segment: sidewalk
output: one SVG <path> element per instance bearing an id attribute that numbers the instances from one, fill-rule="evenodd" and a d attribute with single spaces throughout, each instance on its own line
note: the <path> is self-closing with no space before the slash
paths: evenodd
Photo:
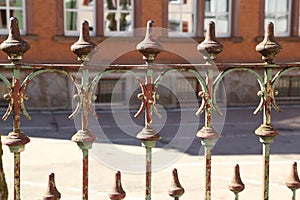
<path id="1" fill-rule="evenodd" d="M 46 188 L 48 175 L 53 171 L 56 175 L 56 183 L 59 190 L 62 194 L 62 199 L 80 199 L 81 189 L 81 151 L 70 139 L 75 132 L 79 122 L 70 120 L 67 117 L 70 112 L 62 111 L 56 111 L 40 112 L 31 112 L 32 121 L 21 119 L 23 132 L 32 138 L 22 155 L 22 199 L 27 200 L 40 199 Z M 90 199 L 109 199 L 107 194 L 111 189 L 115 170 L 120 170 L 122 174 L 123 187 L 127 194 L 126 199 L 131 200 L 144 199 L 144 173 L 131 173 L 144 170 L 144 155 L 145 151 L 135 136 L 143 124 L 143 119 L 133 119 L 134 112 L 120 111 L 115 115 L 107 111 L 99 111 L 100 117 L 98 121 L 91 117 L 90 126 L 99 139 L 99 143 L 95 143 L 90 153 Z M 163 114 L 168 117 L 161 119 L 153 118 L 156 129 L 160 131 L 162 138 L 157 144 L 153 154 L 153 167 L 155 171 L 153 175 L 153 199 L 169 199 L 167 192 L 170 183 L 171 171 L 175 166 L 178 170 L 179 177 L 186 192 L 181 199 L 203 199 L 204 191 L 204 168 L 203 151 L 199 139 L 195 137 L 195 133 L 203 124 L 203 115 L 199 118 L 194 115 L 195 110 L 185 110 L 181 112 L 177 110 L 170 110 Z M 247 187 L 240 195 L 240 199 L 261 199 L 261 178 L 262 174 L 261 145 L 253 131 L 261 124 L 261 116 L 252 115 L 253 108 L 236 108 L 227 110 L 225 124 L 222 129 L 222 118 L 216 116 L 215 124 L 221 131 L 221 137 L 214 149 L 212 179 L 212 199 L 234 199 L 233 194 L 226 188 L 233 174 L 233 168 L 236 163 L 240 164 L 242 179 Z M 295 161 L 300 161 L 300 122 L 300 107 L 285 107 L 282 113 L 274 113 L 272 119 L 274 127 L 278 129 L 280 134 L 271 146 L 270 199 L 275 200 L 291 198 L 291 192 L 285 187 L 284 183 L 290 172 L 291 164 Z M 4 146 L 3 161 L 11 199 L 13 191 L 13 154 Z M 12 130 L 12 118 L 1 124 L 0 131 L 5 134 Z"/>
<path id="2" fill-rule="evenodd" d="M 81 153 L 75 144 L 67 140 L 63 140 L 32 138 L 32 141 L 26 146 L 26 150 L 22 154 L 22 199 L 27 200 L 35 200 L 40 199 L 46 188 L 48 175 L 52 172 L 56 174 L 56 182 L 58 190 L 62 193 L 62 199 L 80 199 L 81 193 Z M 260 199 L 261 195 L 261 157 L 257 155 L 245 156 L 214 156 L 212 168 L 212 199 L 234 199 L 233 195 L 227 188 L 233 173 L 233 168 L 236 163 L 240 164 L 241 176 L 247 188 L 240 195 L 240 199 L 247 200 Z M 181 199 L 203 199 L 204 191 L 204 174 L 203 163 L 204 161 L 202 156 L 193 156 L 186 154 L 181 154 L 181 157 L 169 166 L 167 166 L 158 171 L 153 173 L 153 199 L 171 199 L 167 193 L 170 183 L 171 171 L 175 166 L 178 170 L 179 176 L 182 185 L 185 189 L 185 193 Z M 284 155 L 271 155 L 271 162 L 270 199 L 275 200 L 289 199 L 292 193 L 285 187 L 284 183 L 290 172 L 290 167 L 293 161 L 300 161 L 300 155 L 286 154 Z M 90 161 L 90 186 L 89 191 L 90 199 L 109 199 L 107 194 L 111 189 L 113 182 L 115 169 L 111 169 L 111 166 L 106 166 L 102 163 L 96 160 L 97 156 L 91 152 Z M 126 200 L 140 200 L 144 199 L 144 186 L 145 178 L 144 174 L 137 174 L 129 173 L 123 170 L 125 164 L 134 164 L 143 169 L 143 164 L 132 163 L 129 159 L 115 155 L 108 144 L 101 144 L 105 146 L 105 151 L 100 152 L 105 156 L 111 159 L 119 159 L 122 164 L 117 167 L 122 173 L 122 181 L 123 187 L 127 194 Z M 13 156 L 9 151 L 7 147 L 4 147 L 4 167 L 9 187 L 10 199 L 12 199 L 13 179 Z M 141 147 L 125 145 L 113 145 L 123 152 L 143 154 L 145 150 Z M 159 162 L 154 155 L 153 165 L 155 169 L 155 163 Z M 168 150 L 155 149 L 161 153 Z M 95 144 L 93 148 L 97 149 L 99 144 Z"/>

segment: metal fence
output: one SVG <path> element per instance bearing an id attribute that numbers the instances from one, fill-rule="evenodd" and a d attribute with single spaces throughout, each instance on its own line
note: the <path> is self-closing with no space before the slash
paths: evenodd
<path id="1" fill-rule="evenodd" d="M 75 53 L 82 64 L 29 64 L 21 62 L 23 54 L 29 49 L 29 45 L 20 37 L 17 18 L 10 18 L 10 30 L 8 39 L 3 42 L 0 47 L 7 54 L 12 63 L 8 64 L 0 64 L 0 70 L 12 71 L 11 79 L 0 73 L 0 78 L 6 86 L 8 91 L 3 98 L 9 102 L 7 110 L 3 117 L 5 121 L 11 113 L 13 117 L 13 129 L 5 139 L 3 143 L 9 147 L 14 156 L 14 200 L 21 200 L 20 191 L 20 177 L 21 155 L 30 139 L 21 131 L 20 120 L 21 112 L 29 119 L 24 103 L 28 98 L 25 91 L 31 80 L 40 74 L 48 72 L 55 73 L 62 73 L 71 79 L 77 91 L 74 97 L 77 105 L 74 111 L 70 116 L 71 120 L 77 115 L 81 115 L 81 129 L 72 137 L 72 141 L 76 142 L 82 151 L 82 200 L 88 200 L 89 151 L 97 136 L 89 129 L 88 118 L 89 113 L 93 113 L 97 117 L 93 107 L 96 86 L 105 74 L 116 72 L 128 72 L 135 77 L 141 87 L 141 93 L 137 95 L 142 104 L 134 117 L 139 117 L 145 114 L 145 126 L 135 137 L 140 140 L 146 150 L 145 199 L 150 200 L 151 196 L 152 149 L 160 138 L 160 134 L 152 126 L 152 113 L 160 114 L 155 105 L 158 98 L 157 89 L 165 75 L 176 71 L 189 73 L 195 77 L 201 89 L 198 95 L 202 100 L 197 114 L 205 113 L 205 126 L 196 133 L 205 149 L 205 200 L 211 199 L 211 182 L 212 148 L 221 135 L 215 129 L 212 121 L 214 109 L 221 114 L 217 104 L 216 92 L 219 84 L 225 76 L 235 71 L 246 71 L 255 77 L 260 87 L 258 94 L 260 102 L 254 114 L 263 112 L 262 123 L 255 132 L 263 146 L 262 160 L 263 158 L 262 199 L 269 199 L 270 147 L 278 133 L 271 123 L 271 109 L 280 110 L 275 101 L 275 89 L 276 84 L 284 74 L 292 70 L 300 69 L 300 63 L 277 64 L 273 63 L 274 56 L 280 52 L 281 48 L 274 38 L 273 32 L 274 28 L 272 22 L 267 25 L 264 41 L 257 45 L 256 50 L 262 55 L 263 63 L 256 63 L 242 64 L 238 63 L 224 64 L 216 64 L 216 68 L 212 67 L 217 56 L 223 50 L 223 46 L 216 40 L 214 23 L 210 21 L 204 41 L 198 45 L 197 50 L 203 55 L 206 62 L 202 64 L 158 64 L 153 62 L 162 49 L 159 43 L 152 37 L 153 21 L 148 21 L 145 39 L 137 45 L 137 49 L 143 56 L 146 64 L 138 65 L 115 65 L 105 66 L 105 70 L 99 74 L 90 82 L 89 75 L 90 70 L 100 66 L 88 64 L 90 53 L 97 47 L 90 41 L 88 24 L 85 20 L 82 24 L 81 34 L 78 41 L 71 46 L 71 50 Z M 292 171 L 286 182 L 287 187 L 292 191 L 292 199 L 296 199 L 296 191 L 300 186 L 300 182 L 297 172 L 297 165 L 295 162 L 292 166 Z M 171 197 L 178 200 L 185 192 L 178 179 L 177 171 L 175 168 L 172 173 L 173 180 L 168 192 Z M 125 199 L 125 192 L 122 188 L 121 181 L 121 173 L 117 172 L 115 176 L 115 185 L 109 194 L 110 200 Z M 233 179 L 228 187 L 234 194 L 237 200 L 239 192 L 243 191 L 244 185 L 239 174 L 239 165 L 236 165 Z M 43 195 L 43 199 L 60 199 L 61 195 L 55 187 L 54 174 L 50 174 L 49 178 L 48 191 Z M 0 187 L 2 188 L 0 192 L 1 199 L 7 199 L 7 187 L 2 173 L 2 177 Z M 20 73 L 24 70 L 31 70 L 31 73 L 21 80 Z M 71 70 L 80 70 L 80 80 L 72 75 Z M 154 78 L 154 74 L 159 68 L 160 74 Z M 205 70 L 205 75 L 201 74 L 197 69 Z M 97 95 L 102 92 L 106 88 L 101 88 Z M 146 78 L 139 76 L 142 72 Z M 136 69 L 139 73 L 131 70 Z"/>

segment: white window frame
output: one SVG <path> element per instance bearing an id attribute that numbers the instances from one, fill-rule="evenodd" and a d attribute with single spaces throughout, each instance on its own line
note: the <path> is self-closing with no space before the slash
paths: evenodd
<path id="1" fill-rule="evenodd" d="M 216 0 L 215 8 L 215 12 L 206 12 L 204 7 L 205 16 L 204 17 L 204 21 L 205 23 L 205 17 L 209 15 L 214 16 L 214 21 L 216 25 L 216 36 L 219 37 L 229 37 L 231 36 L 232 28 L 232 0 L 228 0 L 228 12 L 218 12 L 217 7 L 218 9 L 218 0 Z M 225 32 L 218 32 L 218 27 L 217 23 L 219 15 L 220 16 L 225 16 L 223 15 L 228 15 L 228 32 L 224 33 Z M 204 30 L 206 30 L 207 26 L 204 22 Z"/>
<path id="2" fill-rule="evenodd" d="M 186 37 L 184 36 L 192 37 L 196 36 L 197 30 L 197 5 L 198 1 L 196 0 L 192 0 L 194 4 L 192 12 L 193 16 L 193 25 L 192 23 L 193 28 L 193 32 L 183 32 L 182 29 L 182 15 L 185 14 L 191 14 L 191 12 L 187 12 L 183 11 L 182 7 L 183 5 L 183 0 L 178 0 L 169 2 L 169 0 L 168 1 L 168 7 L 170 3 L 173 4 L 179 4 L 180 8 L 179 12 L 170 12 L 170 9 L 168 12 L 168 25 L 169 23 L 169 14 L 179 14 L 180 16 L 180 18 L 178 22 L 180 25 L 179 30 L 182 30 L 180 31 L 169 31 L 168 34 L 169 37 Z"/>
<path id="3" fill-rule="evenodd" d="M 91 11 L 88 9 L 80 9 L 78 5 L 80 2 L 81 4 L 83 0 L 76 0 L 77 6 L 77 8 L 66 8 L 66 1 L 64 0 L 63 4 L 64 6 L 63 12 L 64 14 L 64 35 L 69 36 L 78 36 L 80 33 L 80 28 L 82 20 L 86 20 L 84 19 L 80 20 L 80 11 L 89 12 Z M 77 30 L 67 30 L 66 25 L 66 13 L 68 12 L 76 12 L 78 17 L 77 18 L 77 25 L 76 23 Z M 97 25 L 96 19 L 97 21 L 96 14 L 96 0 L 94 0 L 93 4 L 93 8 L 91 12 L 93 12 L 93 15 L 94 21 L 92 25 L 90 21 L 89 24 L 89 25 L 93 27 L 93 30 L 89 32 L 91 36 L 95 36 L 96 34 L 96 23 Z"/>
<path id="4" fill-rule="evenodd" d="M 6 6 L 0 6 L 1 11 L 2 10 L 6 10 L 6 16 L 7 24 L 7 28 L 0 28 L 0 34 L 8 34 L 9 32 L 9 25 L 10 17 L 16 17 L 14 16 L 10 16 L 10 11 L 13 10 L 21 10 L 23 14 L 22 22 L 23 24 L 23 28 L 22 30 L 20 26 L 20 33 L 23 35 L 27 34 L 26 33 L 26 4 L 25 0 L 22 0 L 22 7 L 18 7 L 10 6 L 9 4 L 9 0 L 5 0 L 6 2 Z M 19 20 L 19 24 L 21 19 L 17 19 Z"/>
<path id="5" fill-rule="evenodd" d="M 266 21 L 267 13 L 266 14 L 266 9 L 264 11 L 265 16 L 264 21 L 264 28 L 266 28 L 266 24 L 269 22 L 273 22 L 275 27 L 274 30 L 274 35 L 276 36 L 283 37 L 290 36 L 291 32 L 291 23 L 292 5 L 292 0 L 287 0 L 289 1 L 289 5 L 288 10 L 287 12 L 277 12 L 277 0 L 273 0 L 275 1 L 276 8 L 275 6 L 275 13 L 272 14 L 272 17 L 273 15 L 275 19 L 274 20 L 270 20 Z M 286 32 L 278 32 L 276 31 L 277 19 L 279 16 L 283 16 L 284 15 L 288 15 L 287 30 Z M 266 7 L 267 1 L 269 0 L 265 0 L 265 7 Z"/>
<path id="6" fill-rule="evenodd" d="M 103 28 L 104 36 L 117 36 L 119 35 L 123 37 L 125 36 L 129 37 L 133 36 L 134 22 L 134 1 L 136 0 L 131 0 L 131 10 L 120 10 L 122 9 L 111 10 L 107 9 L 105 5 L 105 1 L 103 1 L 104 6 L 103 7 Z M 119 23 L 120 14 L 123 13 L 129 13 L 131 16 L 131 29 L 128 31 L 120 31 L 119 28 Z M 108 31 L 106 27 L 106 18 L 105 14 L 111 12 L 109 13 L 114 13 L 116 14 L 117 26 L 117 30 L 115 31 Z M 120 0 L 116 0 L 117 6 L 118 4 L 117 8 L 119 8 L 120 2 Z"/>

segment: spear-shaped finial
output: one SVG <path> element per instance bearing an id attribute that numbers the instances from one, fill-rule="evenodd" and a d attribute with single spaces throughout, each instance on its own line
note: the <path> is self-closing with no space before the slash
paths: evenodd
<path id="1" fill-rule="evenodd" d="M 136 47 L 137 50 L 142 54 L 143 54 L 143 59 L 146 60 L 147 63 L 153 62 L 158 54 L 161 52 L 162 48 L 160 44 L 153 38 L 153 30 L 154 22 L 153 20 L 149 20 L 147 23 L 146 35 L 145 36 L 144 40 L 139 43 Z"/>
<path id="2" fill-rule="evenodd" d="M 122 187 L 121 180 L 121 174 L 119 170 L 116 174 L 115 172 L 115 180 L 114 184 L 112 188 L 112 190 L 109 194 L 109 198 L 112 200 L 121 200 L 125 198 L 126 194 Z"/>
<path id="3" fill-rule="evenodd" d="M 202 53 L 205 60 L 214 60 L 217 56 L 218 54 L 222 52 L 223 48 L 223 45 L 216 40 L 215 31 L 215 23 L 212 21 L 210 21 L 208 25 L 208 28 L 206 34 L 205 40 L 202 42 L 197 46 L 197 50 L 201 53 Z"/>
<path id="4" fill-rule="evenodd" d="M 14 62 L 16 62 L 22 59 L 24 53 L 30 49 L 30 45 L 24 40 L 22 38 L 20 34 L 20 32 L 18 24 L 18 19 L 14 17 L 10 17 L 10 22 L 9 35 L 7 39 L 1 43 L 0 48 L 3 51 L 8 55 L 9 59 L 13 61 Z"/>
<path id="5" fill-rule="evenodd" d="M 177 170 L 175 167 L 172 172 L 171 186 L 170 187 L 168 191 L 169 195 L 175 199 L 177 199 L 184 194 L 184 189 L 181 185 L 179 181 Z"/>
<path id="6" fill-rule="evenodd" d="M 77 55 L 78 59 L 79 60 L 83 62 L 85 61 L 89 61 L 89 57 L 88 55 L 95 49 L 96 45 L 92 42 L 91 41 L 89 33 L 89 24 L 88 22 L 84 20 L 81 24 L 80 35 L 78 41 L 74 43 L 71 47 L 71 51 L 75 54 Z"/>
<path id="7" fill-rule="evenodd" d="M 239 166 L 237 163 L 234 169 L 234 174 L 232 179 L 229 185 L 228 186 L 229 190 L 231 190 L 237 197 L 238 195 L 238 193 L 244 190 L 245 186 L 241 179 L 240 174 Z"/>
<path id="8" fill-rule="evenodd" d="M 56 187 L 54 173 L 50 173 L 48 183 L 47 190 L 43 196 L 43 200 L 59 200 L 61 198 L 61 194 L 59 192 Z"/>
<path id="9" fill-rule="evenodd" d="M 262 59 L 267 63 L 272 63 L 275 57 L 276 53 L 277 55 L 281 50 L 282 49 L 278 42 L 275 40 L 274 33 L 274 24 L 271 22 L 269 22 L 266 27 L 264 40 L 256 46 L 256 51 L 258 52 L 262 55 Z"/>

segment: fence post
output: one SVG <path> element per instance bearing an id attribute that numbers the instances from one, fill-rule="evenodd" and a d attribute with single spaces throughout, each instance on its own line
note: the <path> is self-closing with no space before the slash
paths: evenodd
<path id="1" fill-rule="evenodd" d="M 30 47 L 28 43 L 21 38 L 17 18 L 12 17 L 10 20 L 10 26 L 9 35 L 7 39 L 0 45 L 1 50 L 8 54 L 9 59 L 13 62 L 14 65 L 13 70 L 12 89 L 12 94 L 7 96 L 7 99 L 10 100 L 9 107 L 3 119 L 6 120 L 11 111 L 13 110 L 13 131 L 9 133 L 9 134 L 3 143 L 9 146 L 11 152 L 14 153 L 14 200 L 21 200 L 20 191 L 20 175 L 21 171 L 20 168 L 21 162 L 21 158 L 20 153 L 25 150 L 25 146 L 30 140 L 25 134 L 21 132 L 20 121 L 20 117 L 21 109 L 23 102 L 26 97 L 24 95 L 20 90 L 20 72 L 21 67 L 18 62 L 22 59 L 23 55 Z"/>
<path id="2" fill-rule="evenodd" d="M 153 37 L 153 27 L 154 21 L 150 20 L 147 24 L 146 34 L 144 40 L 139 43 L 136 48 L 143 56 L 143 58 L 146 62 L 148 66 L 146 70 L 145 84 L 140 79 L 140 84 L 142 92 L 139 97 L 142 101 L 141 106 L 135 117 L 139 117 L 145 110 L 145 127 L 140 131 L 136 137 L 140 140 L 144 146 L 146 150 L 146 177 L 145 200 L 151 200 L 151 195 L 152 161 L 152 148 L 156 145 L 156 141 L 160 139 L 160 134 L 156 132 L 156 131 L 152 126 L 152 107 L 155 103 L 156 97 L 156 93 L 153 86 L 153 71 L 151 68 L 152 63 L 160 52 L 162 48 L 155 40 Z"/>
<path id="3" fill-rule="evenodd" d="M 179 200 L 179 196 L 180 198 L 184 193 L 184 189 L 181 185 L 178 177 L 177 169 L 173 169 L 172 172 L 171 186 L 170 187 L 168 191 L 169 195 L 175 199 L 173 200 Z"/>
<path id="4" fill-rule="evenodd" d="M 82 111 L 81 118 L 82 119 L 81 130 L 78 130 L 75 135 L 72 136 L 72 141 L 76 142 L 79 147 L 82 151 L 82 178 L 83 176 L 82 183 L 82 200 L 88 200 L 88 167 L 89 151 L 92 147 L 93 142 L 96 140 L 96 136 L 88 128 L 88 120 L 89 110 L 91 106 L 91 98 L 89 94 L 89 72 L 88 68 L 84 66 L 85 62 L 89 61 L 89 55 L 95 47 L 95 44 L 90 41 L 89 30 L 89 25 L 87 21 L 83 21 L 81 25 L 80 37 L 79 37 L 78 41 L 71 46 L 71 50 L 76 54 L 78 58 L 82 63 L 82 72 L 81 77 L 82 79 L 80 88 L 78 94 L 80 97 L 80 102 Z"/>
<path id="5" fill-rule="evenodd" d="M 271 112 L 272 106 L 276 106 L 275 104 L 274 93 L 272 83 L 272 67 L 274 67 L 273 60 L 276 54 L 281 51 L 281 46 L 275 41 L 274 34 L 274 26 L 271 22 L 266 26 L 265 38 L 261 43 L 256 46 L 256 51 L 262 54 L 262 58 L 265 62 L 264 73 L 264 91 L 260 91 L 259 94 L 263 100 L 263 123 L 255 132 L 260 138 L 260 142 L 263 143 L 263 200 L 269 200 L 269 176 L 270 154 L 270 144 L 274 142 L 274 137 L 278 135 L 278 132 L 273 127 L 271 123 Z"/>
<path id="6" fill-rule="evenodd" d="M 215 144 L 220 136 L 220 134 L 213 128 L 212 121 L 212 111 L 213 107 L 212 104 L 213 72 L 213 68 L 207 68 L 206 73 L 206 85 L 208 93 L 204 95 L 203 101 L 206 101 L 205 112 L 205 124 L 203 128 L 198 131 L 197 135 L 201 140 L 202 145 L 204 145 L 205 151 L 205 200 L 211 200 L 211 161 L 212 149 Z M 215 26 L 214 22 L 209 22 L 205 40 L 198 45 L 197 50 L 202 54 L 208 65 L 212 65 L 214 60 L 218 54 L 222 52 L 223 46 L 216 40 L 215 33 Z"/>

